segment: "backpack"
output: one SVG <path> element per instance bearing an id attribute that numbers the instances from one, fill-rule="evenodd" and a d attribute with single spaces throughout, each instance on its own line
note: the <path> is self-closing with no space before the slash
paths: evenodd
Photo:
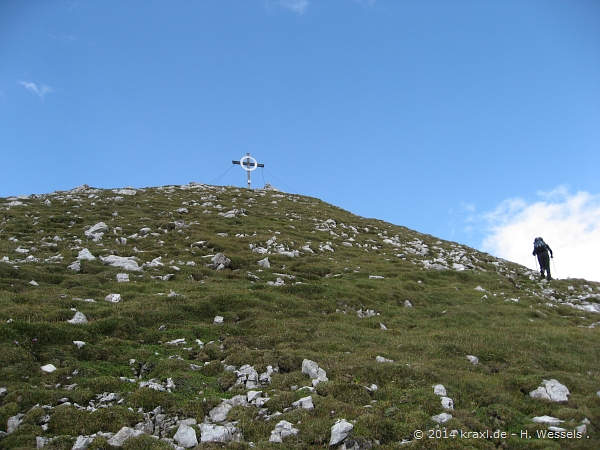
<path id="1" fill-rule="evenodd" d="M 542 248 L 546 248 L 546 244 L 545 243 L 541 237 L 537 237 L 534 241 L 534 249 Z"/>

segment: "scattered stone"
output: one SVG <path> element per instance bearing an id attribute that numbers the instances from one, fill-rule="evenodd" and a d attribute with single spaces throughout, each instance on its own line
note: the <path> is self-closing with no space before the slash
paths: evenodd
<path id="1" fill-rule="evenodd" d="M 569 390 L 555 379 L 549 380 L 543 380 L 542 385 L 535 390 L 529 393 L 530 397 L 538 399 L 548 400 L 552 402 L 567 402 L 570 394 Z"/>
<path id="2" fill-rule="evenodd" d="M 136 257 L 123 257 L 112 255 L 104 257 L 100 256 L 101 260 L 104 264 L 130 271 L 142 271 L 142 268 L 138 264 Z"/>
<path id="3" fill-rule="evenodd" d="M 454 406 L 453 401 L 451 398 L 444 396 L 441 398 L 441 402 L 443 409 L 447 410 L 451 410 L 455 409 L 452 407 Z"/>
<path id="4" fill-rule="evenodd" d="M 486 290 L 480 286 L 476 286 L 478 287 L 474 288 L 474 290 L 484 292 L 486 292 Z"/>
<path id="5" fill-rule="evenodd" d="M 83 248 L 85 249 L 80 250 L 77 257 L 78 260 L 95 260 L 96 258 L 87 248 Z"/>
<path id="6" fill-rule="evenodd" d="M 270 263 L 268 257 L 267 257 L 263 259 L 258 261 L 258 265 L 261 267 L 266 268 L 270 268 Z"/>
<path id="7" fill-rule="evenodd" d="M 224 317 L 220 316 L 215 316 L 214 320 L 213 318 L 213 323 L 216 324 L 220 324 L 224 322 Z"/>
<path id="8" fill-rule="evenodd" d="M 108 444 L 112 446 L 119 447 L 123 446 L 123 443 L 128 439 L 134 437 L 140 436 L 144 434 L 143 431 L 133 429 L 129 427 L 123 427 L 112 437 L 108 440 Z"/>
<path id="9" fill-rule="evenodd" d="M 383 276 L 371 275 L 370 274 L 369 279 L 384 279 L 384 277 Z"/>
<path id="10" fill-rule="evenodd" d="M 383 330 L 387 330 L 387 327 L 382 323 L 380 323 L 380 329 Z"/>
<path id="11" fill-rule="evenodd" d="M 129 274 L 123 273 L 118 273 L 116 276 L 117 282 L 129 282 Z"/>
<path id="12" fill-rule="evenodd" d="M 106 301 L 114 303 L 117 303 L 122 301 L 121 295 L 120 294 L 110 293 L 112 294 L 108 294 L 105 298 Z"/>
<path id="13" fill-rule="evenodd" d="M 294 407 L 300 407 L 304 409 L 310 410 L 314 410 L 314 405 L 312 400 L 312 396 L 308 396 L 303 398 L 302 398 L 292 403 L 293 408 Z"/>
<path id="14" fill-rule="evenodd" d="M 77 311 L 72 319 L 68 320 L 69 323 L 74 324 L 83 324 L 88 323 L 88 320 L 84 314 L 78 311 Z"/>
<path id="15" fill-rule="evenodd" d="M 316 387 L 320 382 L 324 382 L 329 381 L 324 370 L 319 367 L 316 362 L 304 358 L 302 365 L 302 373 L 308 374 L 312 381 L 313 387 Z"/>
<path id="16" fill-rule="evenodd" d="M 181 423 L 178 429 L 173 438 L 179 445 L 185 448 L 189 448 L 197 446 L 198 442 L 195 429 L 185 423 Z"/>
<path id="17" fill-rule="evenodd" d="M 475 356 L 471 355 L 467 355 L 466 357 L 473 365 L 477 365 L 479 363 L 479 359 Z"/>
<path id="18" fill-rule="evenodd" d="M 381 363 L 392 363 L 395 362 L 391 359 L 387 359 L 381 356 L 377 356 L 376 358 L 376 362 Z"/>
<path id="19" fill-rule="evenodd" d="M 84 341 L 73 341 L 73 344 L 77 346 L 78 349 L 80 349 L 86 345 Z"/>
<path id="20" fill-rule="evenodd" d="M 241 440 L 241 432 L 233 424 L 227 424 L 223 426 L 203 423 L 200 424 L 201 436 L 201 442 L 219 442 L 224 443 L 235 440 L 236 441 Z"/>
<path id="21" fill-rule="evenodd" d="M 6 431 L 9 436 L 11 434 L 21 425 L 24 414 L 21 413 L 17 415 L 9 418 L 8 417 L 7 424 L 7 429 Z"/>
<path id="22" fill-rule="evenodd" d="M 135 189 L 131 188 L 126 188 L 122 189 L 119 189 L 116 193 L 119 195 L 134 195 L 138 192 Z"/>
<path id="23" fill-rule="evenodd" d="M 545 415 L 544 416 L 540 416 L 532 418 L 532 422 L 537 423 L 543 423 L 551 425 L 558 425 L 564 421 L 557 418 Z"/>
<path id="24" fill-rule="evenodd" d="M 229 412 L 233 406 L 231 403 L 226 402 L 222 402 L 222 403 L 215 407 L 209 411 L 209 415 L 210 421 L 214 423 L 219 422 L 224 422 L 227 418 Z"/>
<path id="25" fill-rule="evenodd" d="M 452 415 L 447 413 L 441 413 L 441 414 L 433 416 L 432 415 L 432 420 L 433 420 L 441 424 L 445 423 L 451 419 L 452 419 Z"/>
<path id="26" fill-rule="evenodd" d="M 267 281 L 267 285 L 274 286 L 281 286 L 285 285 L 285 282 L 282 278 L 278 277 L 277 277 L 275 282 L 271 281 Z"/>
<path id="27" fill-rule="evenodd" d="M 99 222 L 84 232 L 84 233 L 87 237 L 92 239 L 96 242 L 102 239 L 104 233 L 108 232 L 109 230 L 108 226 L 103 222 Z"/>
<path id="28" fill-rule="evenodd" d="M 293 427 L 292 423 L 282 420 L 276 424 L 275 429 L 271 433 L 269 441 L 275 443 L 282 443 L 284 438 L 289 436 L 293 436 L 298 434 L 299 430 Z"/>
<path id="29" fill-rule="evenodd" d="M 81 268 L 81 264 L 79 260 L 78 260 L 74 262 L 67 267 L 69 269 L 76 272 L 80 272 Z"/>
<path id="30" fill-rule="evenodd" d="M 48 364 L 41 367 L 41 370 L 46 373 L 51 373 L 58 369 L 52 364 Z"/>
<path id="31" fill-rule="evenodd" d="M 224 254 L 222 253 L 218 253 L 211 259 L 211 263 L 206 265 L 216 270 L 222 270 L 230 265 L 231 262 L 230 259 L 226 258 Z"/>
<path id="32" fill-rule="evenodd" d="M 345 440 L 349 435 L 353 429 L 353 425 L 344 419 L 338 419 L 331 429 L 331 435 L 329 445 L 331 447 L 339 444 Z"/>
<path id="33" fill-rule="evenodd" d="M 29 283 L 30 285 L 35 286 L 39 286 L 39 285 L 35 280 L 31 280 Z"/>
<path id="34" fill-rule="evenodd" d="M 444 386 L 440 384 L 438 384 L 434 386 L 434 394 L 440 396 L 446 396 L 447 394 L 446 390 Z"/>
<path id="35" fill-rule="evenodd" d="M 404 305 L 406 307 L 411 308 L 413 307 L 412 303 L 408 300 L 405 300 Z"/>

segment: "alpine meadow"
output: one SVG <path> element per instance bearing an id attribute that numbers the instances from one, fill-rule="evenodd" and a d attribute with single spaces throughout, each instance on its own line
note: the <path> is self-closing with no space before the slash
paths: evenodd
<path id="1" fill-rule="evenodd" d="M 68 191 L 0 199 L 0 448 L 5 449 L 251 449 L 600 449 L 600 284 L 580 279 L 541 280 L 537 272 L 465 246 L 375 219 L 360 217 L 320 200 L 271 188 L 251 189 L 194 184 L 145 188 L 99 189 L 84 185 Z"/>

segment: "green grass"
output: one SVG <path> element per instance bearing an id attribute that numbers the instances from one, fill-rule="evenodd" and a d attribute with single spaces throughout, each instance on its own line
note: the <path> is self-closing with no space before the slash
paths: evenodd
<path id="1" fill-rule="evenodd" d="M 342 417 L 354 423 L 354 439 L 389 449 L 403 448 L 401 439 L 414 440 L 409 448 L 546 449 L 583 449 L 600 447 L 600 383 L 598 329 L 588 326 L 600 320 L 598 315 L 555 303 L 542 296 L 543 287 L 525 268 L 450 242 L 380 221 L 362 218 L 313 198 L 267 191 L 199 186 L 188 189 L 173 187 L 143 189 L 116 202 L 112 190 L 81 193 L 57 193 L 23 200 L 26 206 L 6 208 L 0 198 L 0 257 L 9 256 L 9 262 L 0 262 L 0 386 L 8 389 L 0 401 L 0 429 L 4 431 L 8 418 L 22 412 L 26 417 L 16 432 L 0 441 L 0 448 L 35 448 L 35 436 L 55 437 L 48 448 L 71 448 L 76 435 L 117 430 L 141 421 L 141 414 L 161 405 L 166 415 L 202 419 L 222 399 L 244 392 L 221 362 L 239 367 L 250 363 L 261 373 L 269 365 L 279 368 L 266 392 L 268 414 L 283 413 L 267 422 L 256 408 L 235 407 L 229 414 L 242 430 L 246 443 L 231 443 L 229 448 L 284 448 L 267 442 L 277 421 L 289 420 L 301 433 L 285 442 L 286 448 L 326 448 L 334 421 Z M 440 428 L 468 431 L 500 430 L 517 434 L 506 439 L 413 439 L 413 431 L 436 429 L 431 417 L 444 411 L 431 386 L 441 382 L 454 402 L 453 419 Z M 84 247 L 96 255 L 138 256 L 141 264 L 162 256 L 163 266 L 130 273 L 130 283 L 117 283 L 116 274 L 125 271 L 104 265 L 100 260 L 82 261 L 80 273 L 67 269 Z M 558 416 L 569 431 L 589 419 L 587 438 L 575 440 L 519 439 L 521 429 L 532 435 L 548 427 L 531 423 L 532 416 Z M 291 388 L 312 385 L 300 368 L 304 358 L 315 360 L 331 380 L 317 385 L 313 412 L 291 408 L 291 403 L 308 394 Z M 566 385 L 572 394 L 565 405 L 530 399 L 529 392 L 551 377 Z M 475 268 L 463 271 L 423 269 L 423 261 L 464 251 Z M 84 406 L 104 392 L 118 392 L 124 403 L 95 413 L 57 404 L 63 399 Z M 568 299 L 573 292 L 598 292 L 598 283 L 581 280 L 556 280 L 550 284 L 556 299 Z M 139 377 L 138 381 L 172 379 L 177 387 L 171 392 L 158 392 L 121 379 Z M 111 230 L 98 243 L 86 238 L 83 230 L 103 220 Z M 233 263 L 219 272 L 205 266 L 216 252 L 223 252 Z M 142 437 L 128 441 L 125 448 L 166 448 L 163 443 Z M 429 246 L 429 255 L 412 255 L 407 249 L 416 238 Z M 47 432 L 40 427 L 41 405 L 53 405 Z M 217 213 L 245 207 L 247 215 L 227 219 Z M 70 325 L 75 309 L 87 315 L 89 324 Z M 301 251 L 298 258 L 277 254 L 274 245 Z M 108 293 L 120 293 L 124 302 L 115 304 L 103 301 Z M 268 285 L 282 274 L 293 275 L 282 287 Z M 249 245 L 265 247 L 271 239 L 270 255 L 253 252 Z M 320 232 L 317 225 L 334 218 L 336 227 Z M 41 372 L 40 367 L 51 362 L 58 369 L 49 375 Z M 256 263 L 268 255 L 272 268 L 262 270 Z M 360 319 L 356 311 L 374 310 L 378 315 Z M 400 249 L 382 240 L 396 236 L 403 245 Z M 173 347 L 166 342 L 185 337 L 187 344 Z M 476 355 L 481 362 L 474 367 L 465 356 Z M 375 363 L 376 356 L 392 359 L 394 363 Z M 174 273 L 168 282 L 150 278 Z M 101 449 L 106 442 L 98 437 L 92 447 Z M 318 250 L 330 241 L 335 252 Z M 75 339 L 87 342 L 81 350 L 72 343 Z M 213 324 L 216 314 L 224 317 L 224 324 Z M 139 232 L 144 226 L 152 230 L 144 238 Z M 373 383 L 380 389 L 372 393 L 365 388 Z M 174 212 L 184 205 L 190 214 Z M 300 249 L 310 243 L 313 254 Z M 16 253 L 18 247 L 29 249 L 29 253 Z M 197 448 L 220 448 L 206 443 Z M 21 261 L 31 254 L 37 261 Z M 172 290 L 181 296 L 167 297 Z M 209 200 L 213 207 L 200 206 Z"/>

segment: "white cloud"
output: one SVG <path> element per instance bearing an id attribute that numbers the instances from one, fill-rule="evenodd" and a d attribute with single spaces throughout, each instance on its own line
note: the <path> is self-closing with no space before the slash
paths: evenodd
<path id="1" fill-rule="evenodd" d="M 560 187 L 551 192 L 538 194 L 543 200 L 530 204 L 519 198 L 505 200 L 493 211 L 484 215 L 489 225 L 490 233 L 483 241 L 483 250 L 508 260 L 516 262 L 531 268 L 536 268 L 536 260 L 532 255 L 534 237 L 541 236 L 554 252 L 553 276 L 561 278 L 584 278 L 592 281 L 600 281 L 600 265 L 598 261 L 600 254 L 600 194 L 594 195 L 584 191 L 572 195 L 565 187 Z"/>
<path id="2" fill-rule="evenodd" d="M 43 99 L 45 95 L 49 93 L 53 93 L 54 91 L 52 88 L 46 85 L 42 85 L 38 87 L 35 83 L 31 82 L 23 81 L 19 81 L 19 83 L 31 92 L 37 95 L 41 98 Z"/>
<path id="3" fill-rule="evenodd" d="M 279 4 L 285 8 L 289 9 L 297 14 L 303 14 L 306 10 L 308 8 L 309 2 L 308 0 L 279 0 Z"/>

